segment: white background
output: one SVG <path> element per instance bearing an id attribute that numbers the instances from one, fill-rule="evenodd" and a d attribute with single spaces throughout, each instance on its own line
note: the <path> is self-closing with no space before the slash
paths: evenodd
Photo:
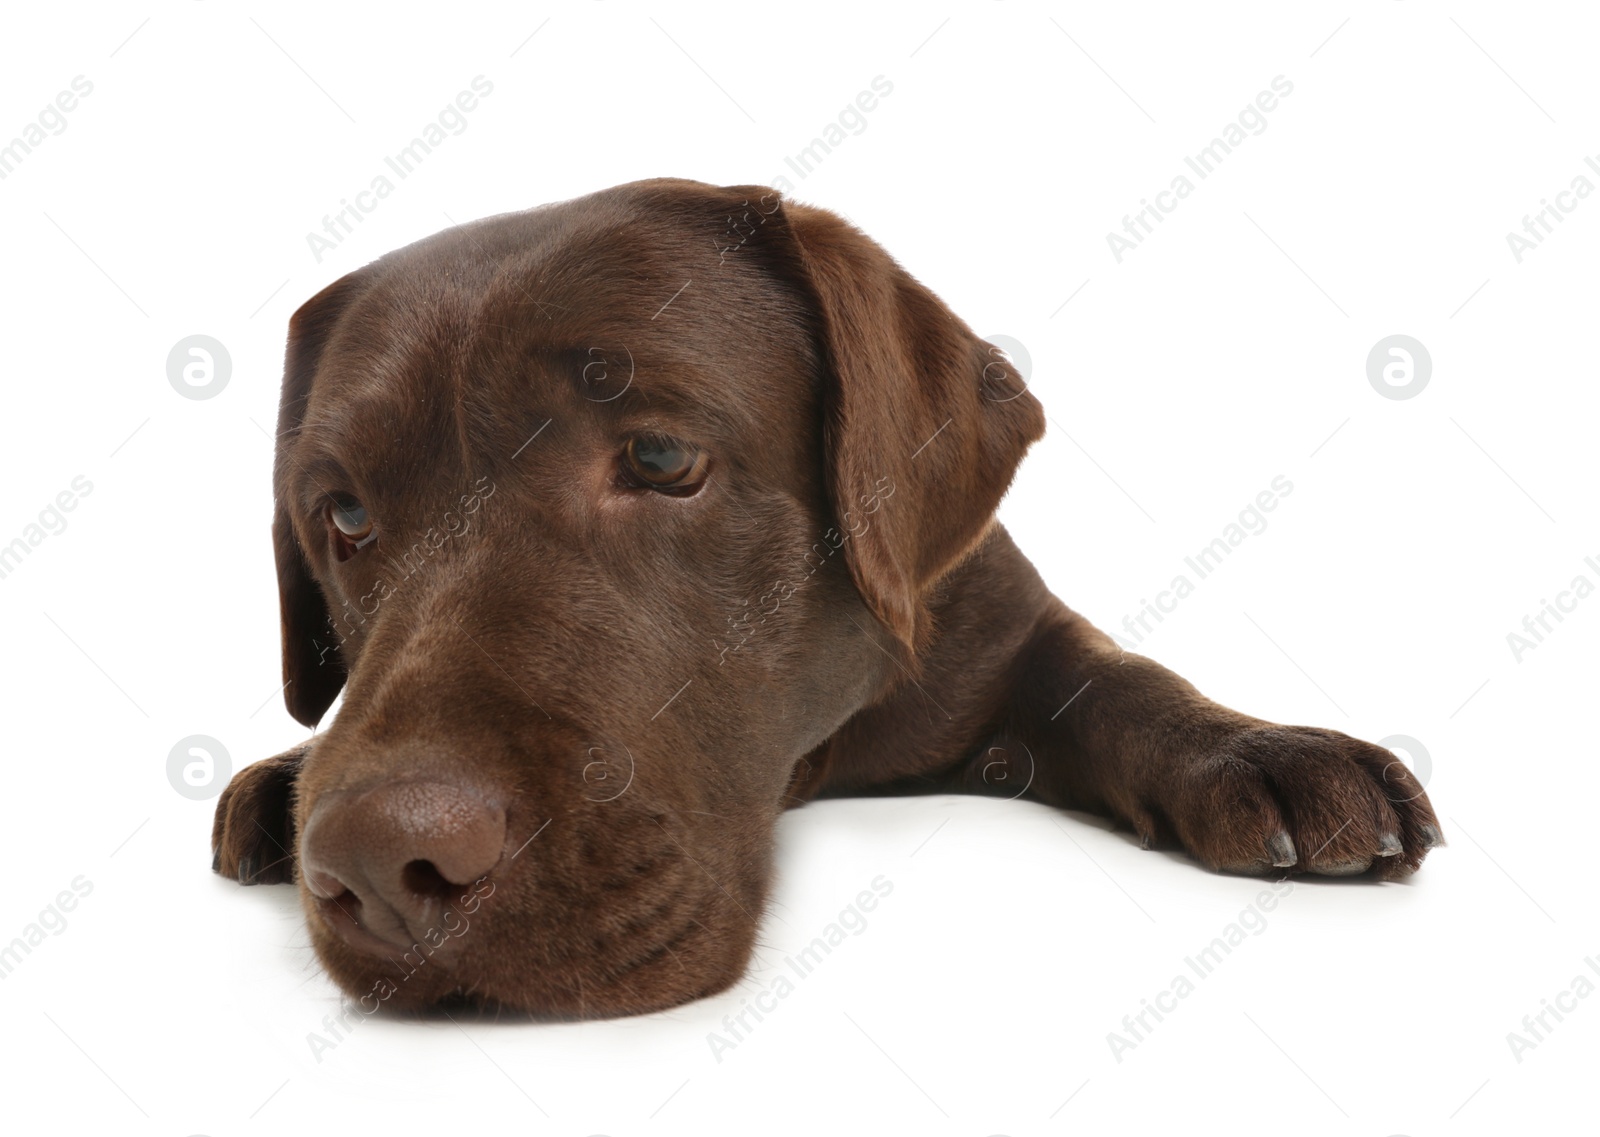
<path id="1" fill-rule="evenodd" d="M 1600 957 L 1590 858 L 1597 779 L 1591 717 L 1600 598 L 1586 599 L 1519 661 L 1506 637 L 1600 558 L 1593 494 L 1595 273 L 1600 197 L 1585 199 L 1519 264 L 1505 238 L 1600 155 L 1598 32 L 1582 8 L 1413 3 L 1163 6 L 636 5 L 594 2 L 500 10 L 314 5 L 38 6 L 6 15 L 0 141 L 20 131 L 80 74 L 94 89 L 0 184 L 5 360 L 0 543 L 10 542 L 79 474 L 94 488 L 0 585 L 8 723 L 0 943 L 20 934 L 79 875 L 94 889 L 0 985 L 7 1127 L 140 1134 L 335 1132 L 675 1132 L 1158 1133 L 1206 1127 L 1265 1133 L 1505 1133 L 1589 1114 L 1600 998 L 1588 997 L 1518 1062 L 1506 1037 Z M 1018 803 L 947 798 L 824 803 L 788 816 L 779 830 L 781 877 L 752 975 L 728 994 L 647 1018 L 568 1025 L 367 1022 L 316 1060 L 306 1040 L 338 1002 L 313 960 L 291 888 L 240 889 L 209 872 L 211 808 L 168 784 L 168 751 L 192 733 L 220 739 L 237 769 L 303 736 L 281 706 L 268 473 L 285 321 L 302 301 L 351 268 L 450 224 L 659 174 L 736 184 L 770 180 L 879 74 L 894 90 L 794 191 L 861 224 L 977 329 L 1022 342 L 1050 420 L 1001 515 L 1066 602 L 1114 631 L 1280 474 L 1295 488 L 1254 534 L 1140 646 L 1219 700 L 1276 720 L 1421 741 L 1448 843 L 1409 883 L 1307 882 L 1120 1063 L 1106 1040 L 1253 900 L 1263 886 L 1139 848 L 1098 820 Z M 894 885 L 869 922 L 720 1062 L 706 1039 L 879 874 Z M 480 74 L 494 93 L 341 244 L 317 262 L 305 239 Z M 1106 238 L 1281 74 L 1294 92 L 1120 264 Z M 1396 332 L 1427 345 L 1432 379 L 1416 398 L 1386 399 L 1367 381 L 1368 350 Z M 216 398 L 182 398 L 167 381 L 168 350 L 197 332 L 226 345 L 233 373 Z"/>

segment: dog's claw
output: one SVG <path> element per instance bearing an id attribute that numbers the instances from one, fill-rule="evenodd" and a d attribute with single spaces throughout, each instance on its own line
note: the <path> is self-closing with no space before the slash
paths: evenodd
<path id="1" fill-rule="evenodd" d="M 1398 855 L 1403 852 L 1403 846 L 1398 836 L 1393 833 L 1385 833 L 1380 838 L 1376 856 L 1387 857 Z"/>
<path id="2" fill-rule="evenodd" d="M 1419 833 L 1426 849 L 1431 849 L 1445 844 L 1442 834 L 1438 828 L 1430 824 L 1425 824 L 1420 827 Z"/>
<path id="3" fill-rule="evenodd" d="M 220 847 L 213 849 L 213 855 L 211 868 L 214 873 L 220 873 L 221 855 Z"/>
<path id="4" fill-rule="evenodd" d="M 238 859 L 238 880 L 241 885 L 255 885 L 253 857 L 243 856 Z"/>
<path id="5" fill-rule="evenodd" d="M 1291 836 L 1286 831 L 1281 831 L 1267 840 L 1267 847 L 1271 860 L 1272 866 L 1276 868 L 1287 868 L 1293 866 L 1297 860 L 1297 853 Z"/>

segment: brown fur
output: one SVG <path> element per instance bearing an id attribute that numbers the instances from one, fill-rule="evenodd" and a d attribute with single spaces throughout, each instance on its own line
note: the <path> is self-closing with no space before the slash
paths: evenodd
<path id="1" fill-rule="evenodd" d="M 612 1015 L 664 1008 L 726 988 L 744 972 L 769 889 L 774 825 L 782 810 L 819 795 L 889 792 L 996 792 L 1102 812 L 1130 826 L 1149 844 L 1175 841 L 1208 867 L 1259 874 L 1292 857 L 1294 872 L 1408 874 L 1441 836 L 1421 786 L 1387 751 L 1330 730 L 1274 725 L 1218 706 L 1151 660 L 1125 653 L 1053 596 L 992 515 L 1028 445 L 1043 435 L 1044 413 L 1013 368 L 872 241 L 835 216 L 764 190 L 658 179 L 445 231 L 355 271 L 307 302 L 291 321 L 278 434 L 274 523 L 289 711 L 310 726 L 344 689 L 341 712 L 312 742 L 240 772 L 217 805 L 216 868 L 247 883 L 299 880 L 316 949 L 334 979 L 366 1005 L 420 1006 L 455 995 L 549 1014 Z M 712 464 L 700 492 L 678 497 L 616 484 L 619 450 L 638 433 L 665 434 L 704 446 Z M 377 524 L 377 542 L 340 562 L 325 505 L 334 492 L 358 496 Z M 475 880 L 449 878 L 466 824 L 443 801 L 462 801 L 493 866 Z M 303 857 L 333 867 L 318 879 L 361 882 L 330 901 L 294 869 Z M 393 905 L 365 891 L 381 875 Z"/>

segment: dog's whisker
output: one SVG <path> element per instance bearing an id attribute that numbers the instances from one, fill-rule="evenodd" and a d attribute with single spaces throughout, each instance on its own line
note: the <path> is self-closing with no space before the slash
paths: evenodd
<path id="1" fill-rule="evenodd" d="M 732 821 L 733 819 L 725 815 L 699 810 L 677 809 L 659 805 L 653 808 L 654 813 L 704 816 L 725 821 Z"/>
<path id="2" fill-rule="evenodd" d="M 759 921 L 746 910 L 740 903 L 704 865 L 683 847 L 681 843 L 656 822 L 658 828 L 662 828 L 662 832 L 683 852 L 686 857 L 698 867 L 737 908 L 750 920 L 753 925 L 759 926 Z"/>
<path id="3" fill-rule="evenodd" d="M 291 853 L 286 855 L 255 869 L 254 875 L 258 877 L 267 870 L 285 862 L 294 859 Z"/>
<path id="4" fill-rule="evenodd" d="M 285 859 L 289 859 L 292 855 L 262 824 L 258 817 L 252 817 L 252 820 L 260 831 L 275 845 L 285 854 Z"/>

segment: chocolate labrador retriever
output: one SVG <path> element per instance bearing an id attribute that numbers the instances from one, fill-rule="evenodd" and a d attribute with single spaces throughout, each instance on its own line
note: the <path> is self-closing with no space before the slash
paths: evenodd
<path id="1" fill-rule="evenodd" d="M 286 706 L 301 724 L 315 725 L 343 689 L 341 711 L 311 742 L 240 771 L 217 804 L 213 867 L 245 884 L 296 880 L 318 956 L 364 1011 L 463 999 L 550 1015 L 620 1015 L 670 1007 L 729 987 L 746 968 L 770 887 L 775 823 L 785 809 L 822 795 L 986 791 L 1109 815 L 1150 845 L 1176 843 L 1212 870 L 1407 875 L 1442 837 L 1421 785 L 1388 751 L 1329 729 L 1278 725 L 1222 707 L 1149 659 L 1127 653 L 1052 595 L 993 514 L 1045 415 L 1014 367 L 872 241 L 839 217 L 768 191 L 662 178 L 445 230 L 341 278 L 298 309 L 290 325 L 277 438 L 273 534 L 280 593 Z"/>

